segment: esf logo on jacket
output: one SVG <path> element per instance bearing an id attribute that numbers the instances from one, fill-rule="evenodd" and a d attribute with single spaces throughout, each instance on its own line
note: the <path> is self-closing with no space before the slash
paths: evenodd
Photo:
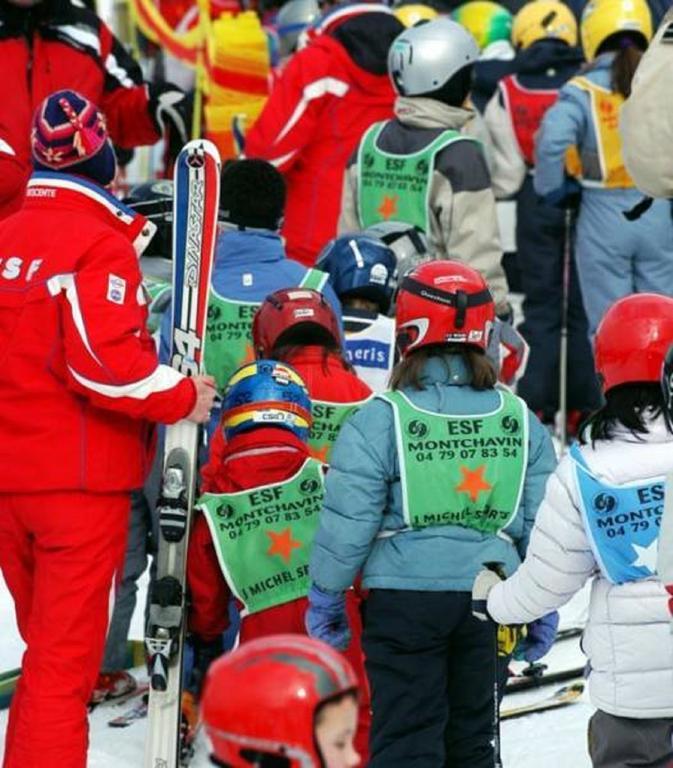
<path id="1" fill-rule="evenodd" d="M 31 281 L 42 264 L 43 259 L 35 259 L 28 261 L 16 256 L 9 257 L 0 257 L 0 277 L 7 280 L 14 280 L 22 276 L 26 283 Z"/>

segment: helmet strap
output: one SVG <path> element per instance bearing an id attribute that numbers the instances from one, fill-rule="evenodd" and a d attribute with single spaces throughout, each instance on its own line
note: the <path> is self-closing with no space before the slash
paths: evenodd
<path id="1" fill-rule="evenodd" d="M 454 293 L 446 292 L 418 281 L 408 275 L 402 282 L 400 290 L 441 305 L 456 308 L 458 312 L 456 327 L 463 327 L 465 320 L 465 314 L 467 309 L 492 303 L 493 299 L 490 291 L 486 288 L 476 293 L 470 293 L 460 290 Z M 461 325 L 457 324 L 462 314 Z"/>

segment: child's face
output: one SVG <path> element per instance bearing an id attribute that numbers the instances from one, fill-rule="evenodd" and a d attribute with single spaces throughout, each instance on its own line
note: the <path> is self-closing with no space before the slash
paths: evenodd
<path id="1" fill-rule="evenodd" d="M 354 768 L 360 764 L 360 757 L 354 748 L 353 741 L 357 729 L 358 709 L 354 696 L 348 696 L 337 702 L 327 705 L 321 710 L 315 730 L 316 740 L 324 761 L 325 768 Z"/>

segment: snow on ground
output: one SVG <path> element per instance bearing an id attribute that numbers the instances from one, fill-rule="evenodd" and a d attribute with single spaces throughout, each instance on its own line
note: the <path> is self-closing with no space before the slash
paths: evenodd
<path id="1" fill-rule="evenodd" d="M 589 768 L 591 764 L 586 751 L 586 724 L 593 711 L 585 693 L 582 702 L 554 712 L 529 716 L 521 719 L 503 723 L 502 732 L 503 761 L 505 768 L 538 768 L 543 765 L 547 768 Z M 101 706 L 91 717 L 91 739 L 88 764 L 89 768 L 138 768 L 142 763 L 143 747 L 146 721 L 139 721 L 122 731 L 107 727 L 107 721 L 125 710 L 126 707 Z M 14 623 L 13 605 L 6 586 L 0 575 L 0 671 L 19 666 L 23 647 Z M 580 666 L 585 659 L 579 650 L 578 638 L 558 643 L 545 660 L 551 670 Z M 561 612 L 561 627 L 582 625 L 586 622 L 587 590 L 573 599 Z M 544 689 L 507 696 L 504 706 L 516 706 L 543 699 L 554 690 L 554 685 Z M 210 764 L 205 736 L 201 735 L 197 743 L 196 755 L 191 764 L 192 768 L 207 768 Z M 137 609 L 133 623 L 131 637 L 140 637 L 142 633 L 141 612 Z M 4 740 L 8 712 L 3 710 L 0 714 L 0 740 Z M 146 577 L 141 582 L 141 600 L 145 599 Z M 4 745 L 0 742 L 0 763 L 4 752 Z"/>

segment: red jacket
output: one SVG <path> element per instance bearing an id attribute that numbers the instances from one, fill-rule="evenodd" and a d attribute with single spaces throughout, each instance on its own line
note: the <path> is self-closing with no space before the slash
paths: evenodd
<path id="1" fill-rule="evenodd" d="M 96 185 L 66 174 L 36 173 L 29 183 L 23 208 L 0 224 L 0 493 L 69 490 L 117 492 L 142 486 L 151 456 L 152 429 L 149 421 L 172 422 L 187 415 L 195 404 L 195 385 L 173 369 L 158 364 L 155 345 L 146 328 L 147 310 L 135 246 L 142 247 L 152 230 L 147 222 Z"/>
<path id="2" fill-rule="evenodd" d="M 76 5 L 67 0 L 43 0 L 32 9 L 22 9 L 5 2 L 0 3 L 0 58 L 5 86 L 0 104 L 0 220 L 21 207 L 24 188 L 30 174 L 30 123 L 36 107 L 52 92 L 66 88 L 77 91 L 94 102 L 104 112 L 111 137 L 118 146 L 127 147 L 154 143 L 161 137 L 148 109 L 148 93 L 139 67 L 96 14 L 80 4 Z"/>
<path id="3" fill-rule="evenodd" d="M 373 74 L 356 64 L 349 50 L 332 35 L 324 33 L 292 57 L 281 74 L 259 118 L 246 135 L 246 156 L 263 158 L 273 163 L 285 176 L 287 183 L 287 201 L 283 234 L 286 239 L 288 256 L 309 266 L 313 265 L 321 249 L 334 236 L 341 205 L 343 177 L 348 162 L 365 130 L 374 122 L 390 118 L 393 113 L 394 92 L 387 74 Z M 385 13 L 368 13 L 374 27 Z M 362 36 L 362 43 L 375 47 L 375 40 Z M 343 28 L 354 21 L 343 22 Z M 377 35 L 374 29 L 369 36 Z"/>
<path id="4" fill-rule="evenodd" d="M 325 356 L 324 348 L 317 346 L 307 346 L 296 351 L 292 358 L 285 361 L 296 370 L 306 385 L 311 399 L 337 403 L 359 402 L 371 396 L 373 391 L 353 372 L 345 368 L 340 356 L 333 354 Z M 211 438 L 208 463 L 202 468 L 202 490 L 210 491 L 220 471 L 226 448 L 226 444 L 222 430 L 217 428 Z"/>

